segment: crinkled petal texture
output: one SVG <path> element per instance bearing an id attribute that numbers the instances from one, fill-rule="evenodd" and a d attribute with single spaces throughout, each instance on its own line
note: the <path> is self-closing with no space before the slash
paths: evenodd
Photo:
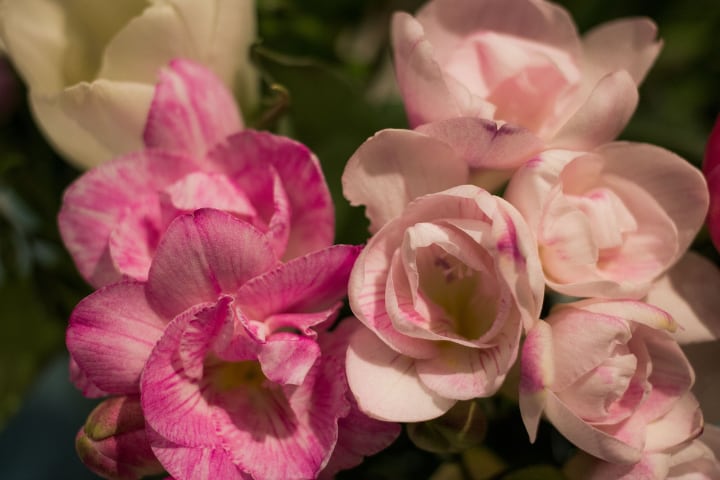
<path id="1" fill-rule="evenodd" d="M 589 148 L 614 139 L 628 121 L 637 103 L 637 86 L 658 54 L 661 44 L 655 40 L 655 26 L 647 19 L 630 19 L 602 25 L 581 40 L 568 13 L 557 5 L 541 0 L 434 0 L 429 2 L 413 17 L 405 13 L 398 13 L 393 17 L 392 34 L 396 75 L 411 125 L 416 126 L 435 121 L 465 116 L 494 119 L 524 127 L 549 142 L 567 148 Z M 612 48 L 604 44 L 610 39 Z"/>
<path id="2" fill-rule="evenodd" d="M 123 282 L 104 287 L 82 301 L 72 314 L 66 342 L 84 383 L 111 394 L 140 394 L 149 442 L 161 465 L 176 478 L 315 478 L 330 459 L 338 439 L 339 428 L 362 434 L 359 438 L 343 439 L 343 450 L 333 469 L 346 468 L 389 444 L 398 435 L 398 428 L 368 419 L 353 406 L 344 377 L 344 356 L 350 330 L 342 327 L 318 342 L 316 328 L 325 328 L 336 317 L 359 247 L 336 245 L 279 264 L 271 240 L 263 231 L 225 211 L 203 209 L 174 218 L 158 245 L 146 282 Z M 342 427 L 338 422 L 348 416 L 358 422 Z"/>
<path id="3" fill-rule="evenodd" d="M 351 341 L 347 361 L 348 381 L 361 409 L 374 418 L 395 421 L 420 421 L 440 416 L 459 400 L 491 395 L 499 388 L 516 357 L 521 331 L 537 322 L 543 295 L 543 283 L 534 240 L 518 212 L 506 202 L 475 186 L 466 185 L 421 197 L 409 204 L 402 213 L 379 230 L 360 255 L 352 273 L 348 289 L 352 310 L 367 328 L 356 333 Z"/>
<path id="4" fill-rule="evenodd" d="M 87 168 L 140 148 L 145 120 L 152 101 L 153 89 L 159 70 L 174 58 L 183 57 L 199 62 L 215 72 L 226 86 L 236 87 L 249 107 L 257 95 L 256 73 L 250 65 L 247 50 L 255 36 L 254 2 L 247 0 L 211 0 L 199 3 L 187 0 L 169 0 L 160 2 L 100 0 L 88 3 L 75 1 L 61 2 L 53 0 L 11 0 L 4 3 L 0 17 L 0 32 L 8 53 L 29 87 L 30 102 L 38 122 L 52 143 L 74 164 Z"/>
<path id="5" fill-rule="evenodd" d="M 547 284 L 556 291 L 573 296 L 640 299 L 647 293 L 653 282 L 684 254 L 703 222 L 708 203 L 707 187 L 699 171 L 683 159 L 661 148 L 645 144 L 618 142 L 604 145 L 588 153 L 560 150 L 547 150 L 526 164 L 512 178 L 504 196 L 523 214 L 536 236 Z"/>
<path id="6" fill-rule="evenodd" d="M 646 303 L 628 300 L 602 300 L 592 299 L 557 307 L 546 320 L 537 324 L 527 335 L 521 356 L 520 405 L 522 417 L 530 436 L 534 441 L 541 413 L 569 440 L 585 452 L 612 464 L 636 464 L 650 453 L 662 452 L 691 440 L 701 432 L 703 422 L 698 403 L 690 392 L 695 377 L 689 362 L 669 332 L 677 327 L 668 313 Z"/>

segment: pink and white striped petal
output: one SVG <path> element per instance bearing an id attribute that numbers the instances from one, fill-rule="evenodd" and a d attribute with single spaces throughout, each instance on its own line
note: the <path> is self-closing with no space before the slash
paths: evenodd
<path id="1" fill-rule="evenodd" d="M 314 339 L 291 333 L 280 332 L 269 337 L 259 352 L 258 359 L 263 372 L 268 379 L 281 385 L 301 385 L 312 367 L 320 357 L 320 348 Z"/>
<path id="2" fill-rule="evenodd" d="M 277 261 L 271 247 L 262 233 L 251 225 L 227 213 L 210 209 L 201 209 L 192 214 L 179 216 L 170 224 L 159 245 L 148 277 L 147 292 L 149 300 L 157 311 L 169 318 L 196 304 L 216 301 L 220 293 L 234 293 L 243 283 L 273 267 Z"/>
<path id="3" fill-rule="evenodd" d="M 151 308 L 146 299 L 144 284 L 135 282 L 113 284 L 99 290 L 82 300 L 72 312 L 66 336 L 67 347 L 82 372 L 93 385 L 109 394 L 133 394 L 138 392 L 140 375 L 151 352 L 156 343 L 162 336 L 166 321 Z"/>
<path id="4" fill-rule="evenodd" d="M 234 98 L 223 82 L 208 69 L 193 62 L 181 59 L 177 59 L 170 62 L 169 68 L 162 71 L 154 95 L 143 136 L 146 147 L 186 153 L 196 157 L 199 164 L 210 149 L 230 135 L 242 129 L 243 123 L 236 106 Z"/>

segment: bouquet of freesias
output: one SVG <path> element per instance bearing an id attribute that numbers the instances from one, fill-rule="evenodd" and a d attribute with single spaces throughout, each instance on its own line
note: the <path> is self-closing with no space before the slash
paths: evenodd
<path id="1" fill-rule="evenodd" d="M 695 253 L 689 249 L 708 218 L 711 238 L 720 242 L 720 127 L 711 135 L 703 171 L 660 145 L 616 140 L 636 111 L 639 86 L 663 48 L 652 20 L 628 17 L 598 25 L 581 36 L 566 9 L 544 0 L 430 0 L 412 13 L 397 11 L 376 16 L 376 33 L 354 41 L 382 45 L 386 29 L 391 58 L 372 95 L 357 99 L 347 110 L 378 109 L 378 90 L 401 100 L 408 123 L 383 123 L 367 140 L 354 143 L 340 165 L 331 166 L 302 143 L 304 127 L 324 112 L 303 109 L 290 80 L 282 85 L 271 76 L 293 63 L 256 42 L 256 8 L 267 13 L 272 7 L 247 0 L 190 0 L 63 2 L 55 0 L 4 0 L 0 16 L 5 52 L 26 85 L 33 117 L 58 154 L 85 171 L 66 187 L 57 218 L 60 236 L 80 275 L 93 289 L 72 308 L 65 336 L 72 382 L 87 397 L 101 399 L 76 436 L 76 452 L 89 469 L 106 478 L 251 479 L 410 478 L 411 467 L 393 467 L 416 460 L 434 480 L 492 479 L 720 479 L 720 431 L 712 424 L 714 359 L 720 352 L 720 276 L 712 250 Z M 319 71 L 300 67 L 294 81 L 316 97 L 327 95 L 322 81 L 301 82 Z M 358 244 L 335 244 L 336 225 L 353 230 Z"/>

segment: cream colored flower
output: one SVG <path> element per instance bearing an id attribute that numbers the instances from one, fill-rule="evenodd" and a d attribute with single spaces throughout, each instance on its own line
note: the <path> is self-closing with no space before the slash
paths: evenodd
<path id="1" fill-rule="evenodd" d="M 255 2 L 249 0 L 4 0 L 0 6 L 0 34 L 10 57 L 28 86 L 31 107 L 38 122 L 48 138 L 67 160 L 78 166 L 88 168 L 117 155 L 142 148 L 142 133 L 159 69 L 177 56 L 191 59 L 209 66 L 248 103 L 257 95 L 256 74 L 250 67 L 247 53 L 248 47 L 255 37 Z"/>

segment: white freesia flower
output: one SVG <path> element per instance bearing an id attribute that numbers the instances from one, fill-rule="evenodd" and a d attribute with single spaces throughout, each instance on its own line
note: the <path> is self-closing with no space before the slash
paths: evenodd
<path id="1" fill-rule="evenodd" d="M 31 106 L 37 120 L 51 142 L 72 163 L 87 168 L 116 156 L 142 147 L 142 132 L 159 70 L 175 57 L 184 57 L 207 65 L 247 103 L 257 96 L 256 75 L 249 64 L 248 47 L 255 37 L 255 1 L 249 0 L 2 0 L 0 15 L 0 34 L 10 57 L 28 86 Z"/>

